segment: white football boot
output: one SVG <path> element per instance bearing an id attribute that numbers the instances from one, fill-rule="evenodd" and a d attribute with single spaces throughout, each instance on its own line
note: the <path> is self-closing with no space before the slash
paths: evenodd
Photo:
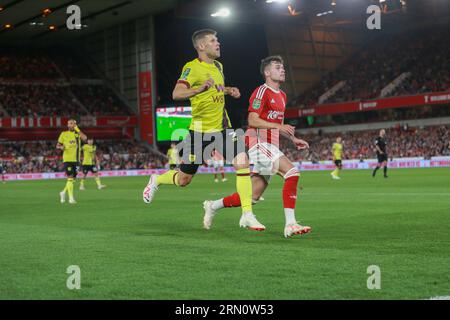
<path id="1" fill-rule="evenodd" d="M 213 201 L 210 201 L 208 200 L 203 202 L 204 213 L 204 217 L 203 222 L 204 229 L 208 230 L 211 228 L 216 211 L 212 207 Z"/>
<path id="2" fill-rule="evenodd" d="M 65 203 L 65 197 L 66 193 L 65 192 L 61 192 L 59 193 L 60 197 L 60 201 L 61 203 Z"/>
<path id="3" fill-rule="evenodd" d="M 70 204 L 76 204 L 77 203 L 74 198 L 70 198 L 69 201 Z"/>
<path id="4" fill-rule="evenodd" d="M 241 217 L 239 224 L 239 226 L 245 228 L 256 231 L 263 231 L 265 230 L 265 226 L 259 222 L 256 218 L 254 214 L 243 214 Z"/>
<path id="5" fill-rule="evenodd" d="M 301 226 L 301 225 L 297 223 L 293 223 L 285 226 L 284 232 L 284 236 L 287 238 L 291 237 L 294 235 L 300 235 L 308 233 L 312 230 L 311 227 L 307 226 Z"/>
<path id="6" fill-rule="evenodd" d="M 151 203 L 154 197 L 155 192 L 158 190 L 158 186 L 156 181 L 158 176 L 157 174 L 152 174 L 147 185 L 143 191 L 143 201 L 148 204 Z"/>

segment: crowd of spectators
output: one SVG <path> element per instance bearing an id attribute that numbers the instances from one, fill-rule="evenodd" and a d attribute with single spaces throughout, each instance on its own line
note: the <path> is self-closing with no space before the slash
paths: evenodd
<path id="1" fill-rule="evenodd" d="M 376 158 L 374 142 L 376 137 L 378 136 L 379 130 L 371 130 L 367 131 L 358 131 L 339 133 L 321 133 L 302 135 L 300 136 L 309 143 L 310 147 L 308 151 L 297 151 L 293 145 L 288 141 L 282 140 L 282 149 L 289 158 L 295 161 L 310 161 L 317 162 L 323 160 L 331 160 L 332 156 L 331 147 L 338 136 L 342 137 L 344 149 L 343 159 L 357 159 L 362 160 L 367 159 Z M 393 128 L 386 130 L 387 142 L 387 150 L 389 157 L 393 158 L 398 157 L 423 157 L 426 159 L 436 156 L 450 155 L 450 126 L 434 126 L 421 128 L 404 126 L 397 125 Z"/>
<path id="2" fill-rule="evenodd" d="M 64 116 L 85 115 L 86 113 L 75 100 L 73 96 L 70 92 L 67 86 L 54 85 L 16 84 L 0 84 L 0 103 L 5 110 L 11 117 L 22 116 Z"/>
<path id="3" fill-rule="evenodd" d="M 51 58 L 59 68 L 66 78 L 70 79 L 98 79 L 98 77 L 83 57 L 73 51 L 73 49 L 67 48 L 49 48 Z"/>
<path id="4" fill-rule="evenodd" d="M 407 72 L 411 73 L 395 90 L 390 92 L 387 96 L 407 95 L 428 92 L 444 91 L 450 88 L 450 50 L 448 44 L 448 31 L 438 32 L 422 32 L 415 34 L 393 36 L 389 39 L 371 42 L 366 48 L 353 55 L 336 70 L 322 77 L 319 83 L 292 101 L 290 105 L 297 106 L 305 105 L 305 107 L 318 104 L 319 97 L 341 81 L 345 81 L 345 85 L 333 95 L 321 103 L 331 103 L 371 99 L 380 97 L 381 90 L 403 73 Z"/>
<path id="5" fill-rule="evenodd" d="M 3 164 L 6 171 L 10 173 L 58 172 L 63 172 L 62 156 L 61 151 L 57 150 L 55 142 L 41 141 L 28 141 L 26 142 L 0 142 L 0 160 Z M 160 168 L 164 167 L 167 161 L 165 156 L 150 150 L 134 141 L 128 140 L 100 140 L 96 142 L 97 148 L 97 153 L 99 160 L 98 164 L 101 170 L 143 169 Z"/>
<path id="6" fill-rule="evenodd" d="M 0 52 L 0 117 L 9 116 L 63 116 L 84 115 L 88 113 L 95 116 L 104 115 L 130 115 L 130 111 L 124 102 L 96 76 L 88 64 L 65 51 L 58 51 L 50 48 L 46 51 L 35 49 L 25 50 L 18 48 L 2 48 Z M 83 83 L 73 79 L 91 79 L 99 83 Z"/>
<path id="7" fill-rule="evenodd" d="M 331 146 L 339 135 L 343 141 L 344 151 L 343 159 L 357 159 L 362 161 L 376 157 L 374 145 L 375 138 L 379 135 L 377 130 L 338 133 L 318 133 L 303 135 L 298 135 L 309 143 L 310 149 L 306 151 L 297 151 L 292 143 L 284 139 L 281 142 L 281 148 L 288 158 L 294 161 L 311 161 L 332 160 Z M 441 156 L 450 155 L 450 126 L 434 126 L 421 128 L 402 126 L 397 126 L 387 130 L 387 150 L 390 158 L 399 157 L 423 157 L 428 159 L 434 156 Z M 8 173 L 52 172 L 63 172 L 61 152 L 55 148 L 55 142 L 2 142 L 0 146 L 0 159 Z M 96 141 L 99 160 L 99 166 L 101 170 L 110 170 L 164 168 L 167 164 L 167 159 L 164 155 L 150 150 L 134 141 L 128 140 L 117 141 L 105 140 Z"/>
<path id="8" fill-rule="evenodd" d="M 60 76 L 51 59 L 44 53 L 36 50 L 30 50 L 10 49 L 2 48 L 0 52 L 0 78 L 14 80 L 35 79 L 56 79 Z"/>
<path id="9" fill-rule="evenodd" d="M 450 50 L 447 40 L 442 41 L 442 36 L 435 35 L 431 35 L 430 39 L 422 40 L 418 49 L 421 53 L 420 58 L 415 60 L 410 69 L 408 71 L 412 74 L 402 82 L 390 95 L 391 96 L 407 95 L 416 93 L 435 92 L 445 91 L 450 88 Z"/>
<path id="10" fill-rule="evenodd" d="M 129 111 L 127 111 L 127 107 L 123 103 L 112 90 L 103 85 L 75 85 L 71 87 L 72 91 L 82 104 L 86 107 L 89 112 L 95 116 L 102 115 L 129 115 Z"/>

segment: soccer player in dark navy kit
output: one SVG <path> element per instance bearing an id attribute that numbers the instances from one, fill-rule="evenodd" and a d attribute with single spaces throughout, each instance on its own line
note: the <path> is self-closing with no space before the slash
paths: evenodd
<path id="1" fill-rule="evenodd" d="M 4 183 L 7 181 L 5 181 L 4 170 L 5 172 L 1 159 L 0 160 L 0 173 L 3 184 Z"/>
<path id="2" fill-rule="evenodd" d="M 372 174 L 373 177 L 375 177 L 377 170 L 381 167 L 383 167 L 384 175 L 385 178 L 387 178 L 387 165 L 388 157 L 386 148 L 387 144 L 385 136 L 385 131 L 386 130 L 382 129 L 379 134 L 375 141 L 375 145 L 378 161 L 378 163 Z"/>

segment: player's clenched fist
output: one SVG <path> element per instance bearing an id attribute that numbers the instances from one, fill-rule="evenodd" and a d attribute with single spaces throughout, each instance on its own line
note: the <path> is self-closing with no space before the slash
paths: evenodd
<path id="1" fill-rule="evenodd" d="M 227 87 L 225 93 L 229 95 L 234 98 L 240 98 L 241 95 L 239 89 L 235 87 Z"/>

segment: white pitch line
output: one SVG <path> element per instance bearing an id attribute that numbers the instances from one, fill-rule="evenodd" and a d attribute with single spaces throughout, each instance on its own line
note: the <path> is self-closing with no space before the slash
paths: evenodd
<path id="1" fill-rule="evenodd" d="M 450 296 L 435 296 L 437 297 L 432 297 L 426 300 L 450 300 Z"/>
<path id="2" fill-rule="evenodd" d="M 446 196 L 450 196 L 450 193 L 354 193 L 350 191 L 347 193 L 319 193 L 321 192 L 315 193 L 302 193 L 302 195 L 319 195 L 317 196 L 326 195 L 346 195 L 359 196 L 357 195 L 366 196 L 372 196 L 370 195 L 379 196 L 399 196 L 397 195 L 406 196 L 427 196 L 431 195 Z"/>

